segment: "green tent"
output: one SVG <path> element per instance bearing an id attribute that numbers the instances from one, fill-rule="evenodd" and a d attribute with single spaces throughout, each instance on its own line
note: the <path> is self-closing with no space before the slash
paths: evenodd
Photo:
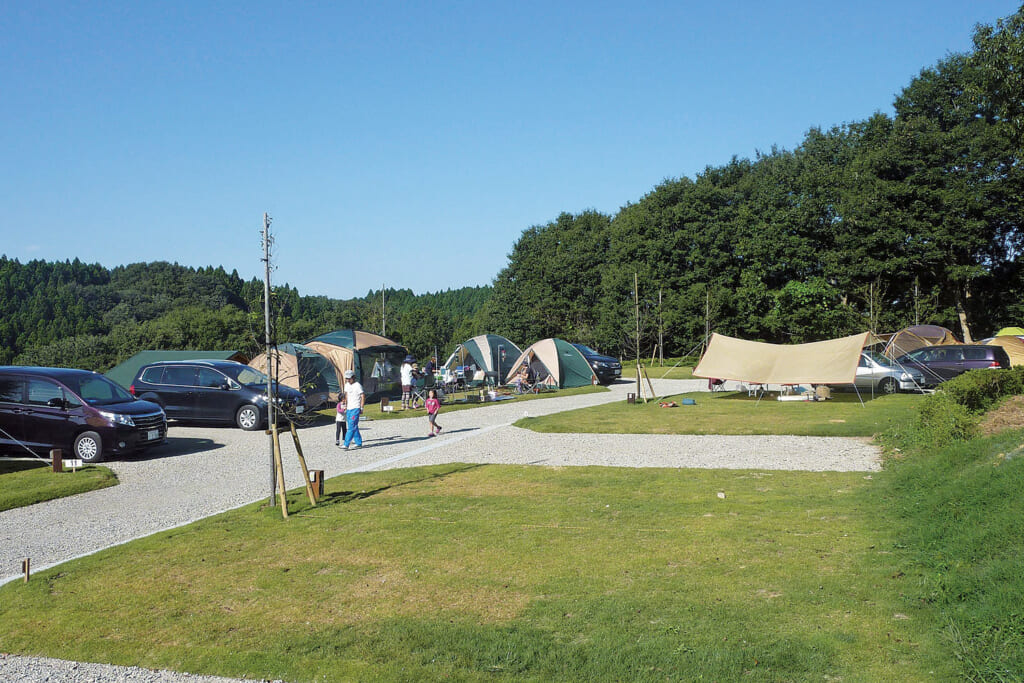
<path id="1" fill-rule="evenodd" d="M 589 364 L 580 352 L 569 342 L 556 338 L 548 338 L 535 343 L 522 352 L 505 376 L 505 382 L 510 384 L 521 366 L 525 363 L 530 365 L 537 382 L 560 388 L 584 386 L 597 383 L 597 378 Z"/>
<path id="2" fill-rule="evenodd" d="M 485 371 L 490 377 L 498 381 L 506 376 L 511 369 L 515 367 L 514 362 L 523 353 L 519 347 L 504 336 L 492 334 L 483 334 L 459 344 L 445 363 L 443 367 L 453 368 L 458 366 L 475 365 L 477 369 Z"/>
<path id="3" fill-rule="evenodd" d="M 130 385 L 141 367 L 150 363 L 167 360 L 198 360 L 202 359 L 217 360 L 232 360 L 243 363 L 247 363 L 248 359 L 242 352 L 233 350 L 210 351 L 194 350 L 147 350 L 140 352 L 106 372 L 105 376 L 127 389 Z"/>
<path id="4" fill-rule="evenodd" d="M 1024 336 L 1024 328 L 1018 327 L 1004 327 L 996 333 L 995 337 L 1006 336 Z"/>

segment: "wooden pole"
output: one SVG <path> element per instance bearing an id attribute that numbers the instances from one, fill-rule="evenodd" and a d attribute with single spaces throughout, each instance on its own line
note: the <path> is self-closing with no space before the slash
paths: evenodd
<path id="1" fill-rule="evenodd" d="M 288 519 L 288 513 L 286 495 L 286 488 L 283 473 L 283 465 L 281 456 L 280 441 L 276 423 L 271 426 L 274 453 L 275 467 L 278 483 L 278 491 L 277 493 L 283 517 Z"/>
<path id="2" fill-rule="evenodd" d="M 302 450 L 296 428 L 293 422 L 289 422 L 291 434 L 292 434 L 298 457 L 299 462 L 303 473 L 306 484 L 306 489 L 311 505 L 315 506 L 317 502 L 316 496 L 310 480 L 309 472 Z"/>

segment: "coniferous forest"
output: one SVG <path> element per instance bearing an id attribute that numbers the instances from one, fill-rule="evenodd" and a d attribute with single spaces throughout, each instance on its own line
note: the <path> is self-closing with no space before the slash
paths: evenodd
<path id="1" fill-rule="evenodd" d="M 385 290 L 386 332 L 421 358 L 482 332 L 500 333 L 523 345 L 553 335 L 630 357 L 635 345 L 634 276 L 639 282 L 642 352 L 650 355 L 661 333 L 667 357 L 691 352 L 709 330 L 744 338 L 783 343 L 806 342 L 869 330 L 886 333 L 917 322 L 945 325 L 966 341 L 991 336 L 999 327 L 1024 324 L 1024 9 L 1012 16 L 975 28 L 970 52 L 950 55 L 923 70 L 896 96 L 893 116 L 881 113 L 824 130 L 810 129 L 795 150 L 773 149 L 662 183 L 612 216 L 595 211 L 561 214 L 547 224 L 528 228 L 519 237 L 492 285 L 417 295 L 407 290 Z M 134 264 L 112 268 L 78 262 L 20 262 L 0 257 L 0 363 L 70 366 L 104 370 L 143 349 L 240 349 L 254 354 L 263 340 L 263 284 L 217 267 L 193 268 L 167 263 Z M 381 291 L 349 301 L 303 295 L 285 284 L 272 293 L 276 341 L 300 342 L 333 328 L 382 329 Z"/>

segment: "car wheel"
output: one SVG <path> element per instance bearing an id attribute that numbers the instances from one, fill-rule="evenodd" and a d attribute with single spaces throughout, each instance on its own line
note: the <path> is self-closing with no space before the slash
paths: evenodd
<path id="1" fill-rule="evenodd" d="M 244 405 L 238 409 L 236 416 L 236 424 L 244 430 L 249 431 L 258 430 L 261 422 L 260 417 L 260 411 L 255 406 L 249 405 Z"/>
<path id="2" fill-rule="evenodd" d="M 879 383 L 878 388 L 879 393 L 886 394 L 893 394 L 897 393 L 899 388 L 897 382 L 894 378 L 889 377 L 885 378 Z"/>
<path id="3" fill-rule="evenodd" d="M 97 433 L 90 431 L 79 434 L 75 439 L 73 445 L 74 456 L 84 462 L 91 463 L 99 462 L 102 458 L 103 451 L 101 437 Z"/>

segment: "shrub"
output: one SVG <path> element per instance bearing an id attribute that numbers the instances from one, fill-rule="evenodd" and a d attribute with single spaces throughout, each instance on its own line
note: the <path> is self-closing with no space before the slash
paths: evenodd
<path id="1" fill-rule="evenodd" d="M 1024 393 L 1024 367 L 1018 367 L 1007 370 L 972 370 L 940 385 L 940 393 L 950 396 L 954 401 L 973 413 L 980 413 L 992 407 L 1000 398 Z"/>

